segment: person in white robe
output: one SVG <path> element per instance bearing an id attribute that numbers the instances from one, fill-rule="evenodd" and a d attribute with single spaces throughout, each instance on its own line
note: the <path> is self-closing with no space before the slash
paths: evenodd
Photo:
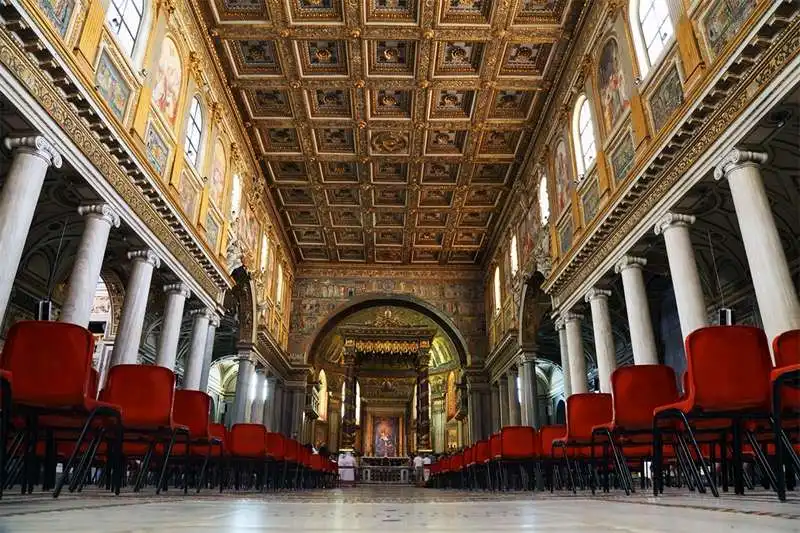
<path id="1" fill-rule="evenodd" d="M 355 485 L 355 474 L 356 462 L 351 452 L 347 452 L 344 454 L 340 454 L 338 460 L 340 482 L 349 485 Z"/>

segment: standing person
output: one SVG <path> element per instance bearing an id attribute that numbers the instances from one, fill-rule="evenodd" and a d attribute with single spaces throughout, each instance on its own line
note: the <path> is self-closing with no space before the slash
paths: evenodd
<path id="1" fill-rule="evenodd" d="M 413 463 L 415 474 L 415 478 L 417 486 L 421 486 L 424 482 L 424 461 L 422 457 L 418 453 L 413 459 Z"/>
<path id="2" fill-rule="evenodd" d="M 430 475 L 430 467 L 433 461 L 431 455 L 426 455 L 423 460 L 424 474 L 424 480 L 427 485 Z"/>
<path id="3" fill-rule="evenodd" d="M 339 478 L 343 485 L 355 486 L 355 470 L 356 462 L 351 452 L 348 451 L 344 454 L 340 454 L 338 459 L 339 473 Z"/>

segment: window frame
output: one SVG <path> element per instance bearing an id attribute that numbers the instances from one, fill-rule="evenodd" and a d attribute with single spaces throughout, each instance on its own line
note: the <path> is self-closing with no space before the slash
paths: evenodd
<path id="1" fill-rule="evenodd" d="M 144 29 L 147 25 L 150 12 L 147 0 L 109 0 L 104 21 L 120 52 L 134 64 L 138 66 L 145 47 L 141 44 L 146 41 L 144 37 Z M 135 14 L 139 16 L 134 32 L 125 15 L 131 14 L 130 6 Z M 120 37 L 123 29 L 129 37 Z M 130 48 L 125 44 L 129 38 Z M 114 20 L 119 20 L 115 25 Z"/>
<path id="2" fill-rule="evenodd" d="M 538 194 L 540 223 L 544 226 L 549 221 L 550 215 L 549 194 L 546 174 L 543 174 L 539 182 L 539 189 Z"/>
<path id="3" fill-rule="evenodd" d="M 493 285 L 494 307 L 494 316 L 498 316 L 502 309 L 502 292 L 501 282 L 500 267 L 498 264 L 495 268 L 493 276 Z"/>
<path id="4" fill-rule="evenodd" d="M 654 10 L 656 5 L 660 3 L 665 7 L 667 16 L 657 23 L 657 35 L 651 40 L 651 44 L 662 35 L 663 28 L 667 25 L 671 34 L 665 39 L 661 39 L 661 49 L 655 54 L 651 54 L 647 42 L 647 37 L 644 30 L 644 20 L 642 16 L 642 0 L 631 0 L 629 12 L 629 23 L 632 31 L 634 50 L 640 73 L 640 77 L 643 81 L 664 58 L 672 43 L 676 39 L 675 30 L 675 24 L 668 0 L 643 0 L 649 3 L 647 12 Z"/>
<path id="5" fill-rule="evenodd" d="M 516 233 L 513 233 L 510 240 L 509 250 L 510 264 L 511 273 L 512 277 L 516 276 L 519 271 L 519 256 L 517 236 Z"/>
<path id="6" fill-rule="evenodd" d="M 195 170 L 199 171 L 201 164 L 201 156 L 204 133 L 205 119 L 203 112 L 202 100 L 199 95 L 194 95 L 190 102 L 187 117 L 186 130 L 184 136 L 184 155 L 190 162 Z M 195 149 L 194 155 L 189 153 L 189 149 Z M 196 132 L 196 139 L 193 137 Z"/>
<path id="7" fill-rule="evenodd" d="M 585 94 L 581 94 L 576 102 L 573 112 L 573 126 L 572 128 L 574 157 L 579 177 L 580 182 L 589 174 L 596 164 L 598 148 L 598 137 L 596 134 L 594 117 L 591 105 Z M 593 152 L 589 154 L 589 141 L 584 146 L 584 141 L 588 141 L 584 137 L 584 133 L 591 132 L 591 139 L 590 143 L 593 148 Z M 581 126 L 581 120 L 585 110 L 588 115 L 588 120 L 582 130 Z M 591 160 L 587 162 L 587 155 L 591 155 Z"/>

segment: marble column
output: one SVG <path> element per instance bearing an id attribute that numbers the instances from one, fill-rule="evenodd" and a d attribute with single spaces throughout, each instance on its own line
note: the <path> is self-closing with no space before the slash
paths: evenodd
<path id="1" fill-rule="evenodd" d="M 275 388 L 275 403 L 273 411 L 273 419 L 275 427 L 274 431 L 286 435 L 287 431 L 286 430 L 284 412 L 284 399 L 285 393 L 284 384 L 277 380 Z"/>
<path id="2" fill-rule="evenodd" d="M 565 322 L 563 318 L 560 317 L 555 319 L 554 324 L 559 336 L 559 345 L 561 358 L 562 376 L 564 396 L 567 399 L 572 393 L 570 370 L 570 362 Z"/>
<path id="3" fill-rule="evenodd" d="M 486 433 L 484 424 L 483 409 L 483 400 L 482 396 L 486 386 L 484 383 L 468 383 L 468 417 L 470 428 L 470 444 L 474 444 L 478 441 L 486 437 Z"/>
<path id="4" fill-rule="evenodd" d="M 305 399 L 306 394 L 305 389 L 305 384 L 304 386 L 292 389 L 292 413 L 290 435 L 297 440 L 304 444 L 303 440 L 303 427 L 305 419 L 304 410 L 306 404 Z"/>
<path id="5" fill-rule="evenodd" d="M 715 179 L 727 178 L 731 192 L 750 271 L 763 326 L 769 342 L 783 332 L 800 328 L 800 305 L 795 287 L 793 283 L 784 251 L 770 206 L 768 195 L 764 186 L 760 166 L 767 161 L 767 154 L 733 149 L 720 162 L 715 170 Z"/>
<path id="6" fill-rule="evenodd" d="M 355 409 L 356 405 L 356 379 L 355 358 L 354 354 L 350 352 L 348 348 L 345 348 L 344 363 L 345 363 L 344 390 L 344 414 L 341 425 L 342 429 L 341 442 L 340 449 L 347 450 L 353 450 L 355 443 L 356 429 L 357 425 Z"/>
<path id="7" fill-rule="evenodd" d="M 491 385 L 491 397 L 490 401 L 492 414 L 491 418 L 492 430 L 492 434 L 497 432 L 502 428 L 500 409 L 500 395 L 498 386 L 496 383 Z"/>
<path id="8" fill-rule="evenodd" d="M 181 282 L 165 285 L 163 289 L 167 296 L 161 330 L 157 348 L 156 365 L 164 367 L 174 371 L 185 303 L 186 299 L 192 296 L 189 288 Z M 187 383 L 184 379 L 184 389 Z"/>
<path id="9" fill-rule="evenodd" d="M 238 372 L 236 384 L 233 423 L 244 423 L 248 422 L 248 414 L 247 409 L 249 402 L 250 381 L 254 379 L 255 369 L 255 364 L 246 353 L 238 358 Z"/>
<path id="10" fill-rule="evenodd" d="M 627 255 L 615 264 L 615 272 L 621 274 L 633 353 L 634 363 L 639 365 L 659 364 L 655 339 L 647 296 L 642 272 L 642 268 L 646 265 L 646 259 Z"/>
<path id="11" fill-rule="evenodd" d="M 210 318 L 206 337 L 206 344 L 204 350 L 203 365 L 200 379 L 199 390 L 206 392 L 208 391 L 209 372 L 213 361 L 213 353 L 215 333 L 220 324 L 220 317 L 215 313 L 213 313 Z"/>
<path id="12" fill-rule="evenodd" d="M 328 447 L 331 452 L 338 452 L 339 448 L 340 423 L 341 419 L 341 397 L 335 393 L 329 396 L 329 405 L 327 423 L 328 421 Z"/>
<path id="13" fill-rule="evenodd" d="M 708 325 L 707 315 L 703 292 L 694 252 L 690 237 L 689 226 L 695 222 L 694 216 L 668 212 L 656 223 L 654 231 L 656 235 L 662 234 L 665 241 L 668 260 L 681 328 L 684 339 L 693 331 Z"/>
<path id="14" fill-rule="evenodd" d="M 535 427 L 539 427 L 538 403 L 537 398 L 537 380 L 536 376 L 535 353 L 528 351 L 524 351 L 520 354 L 519 363 L 519 368 L 521 388 L 520 392 L 522 400 L 520 405 L 521 409 L 521 425 Z"/>
<path id="15" fill-rule="evenodd" d="M 209 331 L 209 324 L 214 314 L 209 308 L 201 308 L 192 310 L 189 315 L 193 317 L 193 325 L 189 349 L 184 370 L 183 388 L 191 390 L 201 390 L 201 383 L 207 345 L 207 338 Z"/>
<path id="16" fill-rule="evenodd" d="M 509 418 L 508 383 L 505 375 L 501 375 L 497 382 L 499 394 L 500 414 L 500 428 L 512 425 Z"/>
<path id="17" fill-rule="evenodd" d="M 4 145 L 12 154 L 10 167 L 5 177 L 0 195 L 0 267 L 0 322 L 4 318 L 27 237 L 46 173 L 50 166 L 60 168 L 62 160 L 60 155 L 49 141 L 40 136 L 5 138 Z"/>
<path id="18" fill-rule="evenodd" d="M 59 321 L 71 323 L 84 327 L 88 327 L 91 315 L 91 310 L 111 228 L 120 226 L 120 218 L 108 204 L 101 203 L 97 204 L 80 206 L 77 211 L 86 221 L 69 279 L 66 296 L 61 311 Z"/>
<path id="19" fill-rule="evenodd" d="M 276 394 L 277 378 L 273 376 L 266 376 L 265 372 L 266 395 L 265 393 L 262 420 L 268 431 L 273 432 L 277 432 L 275 421 L 275 408 Z"/>
<path id="20" fill-rule="evenodd" d="M 565 325 L 567 340 L 567 348 L 569 356 L 569 360 L 571 387 L 571 394 L 578 394 L 588 392 L 588 380 L 581 327 L 583 316 L 576 313 L 568 312 L 563 315 Z"/>
<path id="21" fill-rule="evenodd" d="M 112 366 L 119 364 L 137 364 L 138 356 L 153 270 L 160 267 L 160 259 L 152 250 L 146 249 L 129 251 L 126 257 L 133 262 L 123 302 L 120 320 L 112 356 Z"/>
<path id="22" fill-rule="evenodd" d="M 598 369 L 598 374 L 601 393 L 611 393 L 611 376 L 617 365 L 608 301 L 611 291 L 593 288 L 586 293 L 585 300 L 591 306 L 592 323 Z"/>
<path id="23" fill-rule="evenodd" d="M 421 348 L 418 353 L 417 366 L 417 399 L 418 403 L 417 416 L 417 449 L 423 451 L 427 451 L 431 450 L 430 428 L 430 407 L 429 400 L 430 396 L 429 373 L 429 363 L 430 361 L 429 348 Z"/>
<path id="24" fill-rule="evenodd" d="M 266 368 L 257 368 L 255 371 L 255 397 L 252 403 L 250 419 L 251 423 L 264 424 L 264 417 L 263 419 L 265 401 L 264 388 L 266 381 Z"/>
<path id="25" fill-rule="evenodd" d="M 516 367 L 512 367 L 506 372 L 508 398 L 507 398 L 509 409 L 509 425 L 515 426 L 519 426 L 521 422 L 520 417 L 520 405 L 519 401 L 517 380 L 518 374 Z"/>

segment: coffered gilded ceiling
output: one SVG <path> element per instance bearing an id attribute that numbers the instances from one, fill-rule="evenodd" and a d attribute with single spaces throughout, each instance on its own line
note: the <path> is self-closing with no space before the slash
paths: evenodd
<path id="1" fill-rule="evenodd" d="M 576 0 L 251 0 L 194 0 L 194 6 L 209 27 L 215 50 L 237 103 L 298 260 L 308 262 L 470 264 L 480 261 L 493 225 L 497 223 L 532 139 L 532 133 L 561 62 L 582 1 Z"/>

